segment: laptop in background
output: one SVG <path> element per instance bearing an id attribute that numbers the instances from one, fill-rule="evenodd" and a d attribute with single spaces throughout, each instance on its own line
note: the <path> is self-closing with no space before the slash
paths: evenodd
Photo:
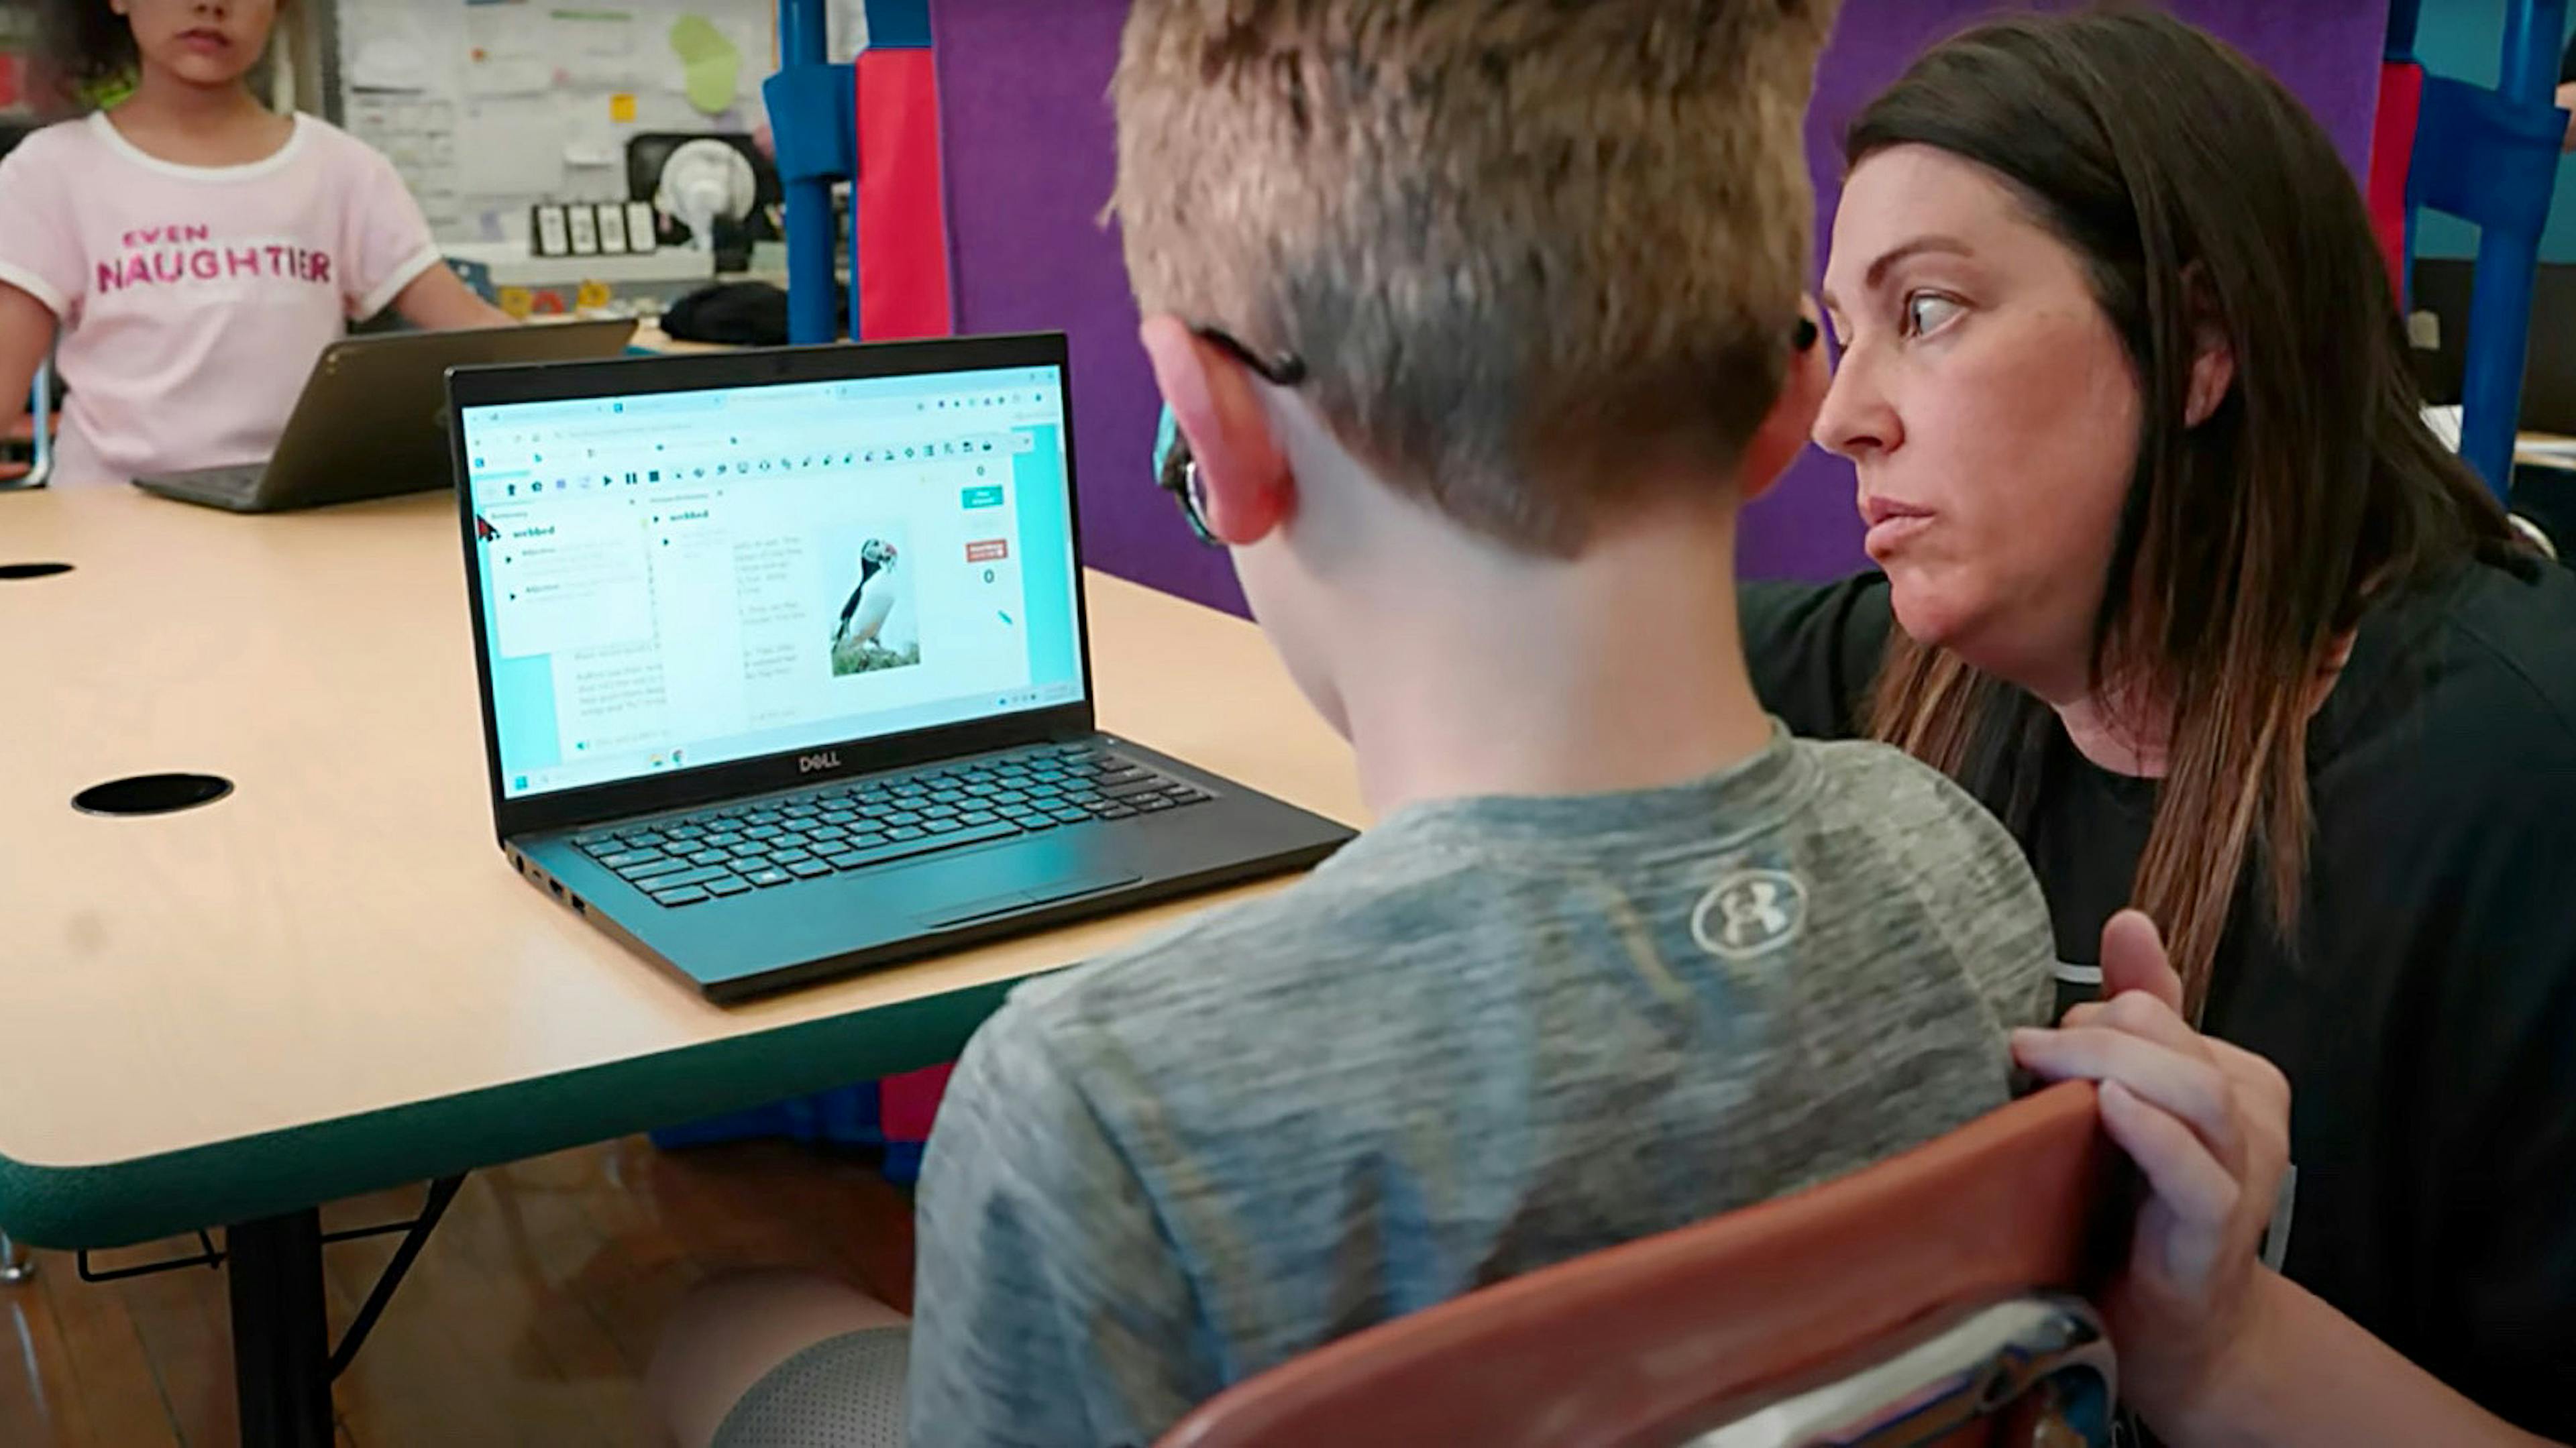
<path id="1" fill-rule="evenodd" d="M 260 462 L 138 477 L 135 485 L 158 496 L 245 513 L 285 511 L 442 488 L 452 482 L 443 377 L 454 366 L 614 357 L 625 349 L 636 325 L 629 319 L 612 319 L 464 330 L 396 332 L 343 338 L 329 345 L 315 362 L 271 457 Z"/>
<path id="2" fill-rule="evenodd" d="M 455 460 L 496 835 L 514 869 L 601 928 L 719 1002 L 1314 864 L 1352 837 L 1348 829 L 1095 728 L 1064 336 L 1043 334 L 681 356 L 453 373 Z"/>

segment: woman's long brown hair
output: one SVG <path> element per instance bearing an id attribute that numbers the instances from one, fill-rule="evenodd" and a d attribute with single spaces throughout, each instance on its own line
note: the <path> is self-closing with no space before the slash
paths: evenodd
<path id="1" fill-rule="evenodd" d="M 2286 89 L 2232 49 L 2167 16 L 2120 9 L 2072 17 L 2015 18 L 1974 29 L 1930 51 L 1855 120 L 1845 139 L 1847 165 L 1895 145 L 1926 144 L 1996 172 L 2085 264 L 2095 296 L 2122 339 L 2142 394 L 2144 424 L 2089 661 L 2094 690 L 2163 707 L 2168 759 L 2132 896 L 2162 927 L 2196 1016 L 2239 893 L 2254 893 L 2270 929 L 2293 940 L 2310 838 L 2307 732 L 2319 685 L 2369 598 L 2423 584 L 2473 557 L 2515 558 L 2519 548 L 2493 495 L 2425 429 L 2396 308 L 2362 201 L 2330 140 Z M 1896 630 L 1870 702 L 1870 733 L 1975 786 L 2041 724 L 2030 696 Z M 2233 349 L 2234 383 L 2213 414 L 2189 427 L 2184 413 L 2200 330 L 2215 325 Z"/>

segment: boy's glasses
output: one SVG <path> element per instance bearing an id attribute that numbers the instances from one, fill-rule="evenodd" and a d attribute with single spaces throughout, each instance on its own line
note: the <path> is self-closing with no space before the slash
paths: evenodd
<path id="1" fill-rule="evenodd" d="M 1167 410 L 1162 423 L 1168 435 L 1160 451 L 1157 473 L 1158 485 L 1173 497 L 1194 538 L 1202 545 L 1211 548 L 1223 548 L 1225 543 L 1207 526 L 1202 507 L 1202 482 L 1198 466 L 1191 454 L 1187 440 L 1178 433 Z"/>
<path id="2" fill-rule="evenodd" d="M 1212 326 L 1196 326 L 1191 329 L 1196 336 L 1225 352 L 1273 386 L 1292 389 L 1308 379 L 1308 368 L 1304 359 L 1293 352 L 1282 351 L 1265 359 L 1225 329 Z"/>
<path id="3" fill-rule="evenodd" d="M 1186 438 L 1180 434 L 1166 409 L 1158 448 L 1157 483 L 1174 498 L 1193 536 L 1204 546 L 1221 549 L 1225 544 L 1208 525 L 1205 517 L 1203 483 Z M 1283 352 L 1264 358 L 1226 330 L 1210 326 L 1193 327 L 1194 334 L 1219 349 L 1274 386 L 1293 389 L 1309 377 L 1306 362 L 1294 353 Z"/>
<path id="4" fill-rule="evenodd" d="M 1163 414 L 1157 452 L 1156 474 L 1158 485 L 1173 497 L 1194 537 L 1203 545 L 1215 549 L 1226 546 L 1206 523 L 1203 482 L 1188 444 L 1166 408 Z M 1292 389 L 1308 379 L 1308 366 L 1297 353 L 1282 351 L 1266 359 L 1230 333 L 1214 326 L 1197 326 L 1192 333 L 1226 353 L 1273 386 Z M 1801 316 L 1792 330 L 1792 348 L 1801 354 L 1815 347 L 1820 332 L 1814 320 Z"/>

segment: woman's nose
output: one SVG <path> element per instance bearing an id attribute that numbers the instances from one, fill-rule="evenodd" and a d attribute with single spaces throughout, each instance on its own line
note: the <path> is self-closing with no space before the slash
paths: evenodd
<path id="1" fill-rule="evenodd" d="M 1893 449 L 1901 440 L 1901 427 L 1877 379 L 1872 355 L 1866 347 L 1847 347 L 1842 353 L 1812 431 L 1813 442 L 1827 451 L 1853 461 Z"/>

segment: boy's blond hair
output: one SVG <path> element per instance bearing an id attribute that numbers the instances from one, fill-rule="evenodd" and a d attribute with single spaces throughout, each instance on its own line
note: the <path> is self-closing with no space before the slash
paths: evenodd
<path id="1" fill-rule="evenodd" d="M 1531 554 L 1574 555 L 1600 524 L 1658 482 L 1731 471 L 1781 389 L 1810 251 L 1812 206 L 1801 123 L 1836 0 L 1135 0 L 1114 85 L 1120 151 L 1115 206 L 1140 307 L 1229 332 L 1261 354 L 1295 353 L 1310 367 L 1306 391 L 1341 441 L 1388 482 L 1481 534 Z"/>

